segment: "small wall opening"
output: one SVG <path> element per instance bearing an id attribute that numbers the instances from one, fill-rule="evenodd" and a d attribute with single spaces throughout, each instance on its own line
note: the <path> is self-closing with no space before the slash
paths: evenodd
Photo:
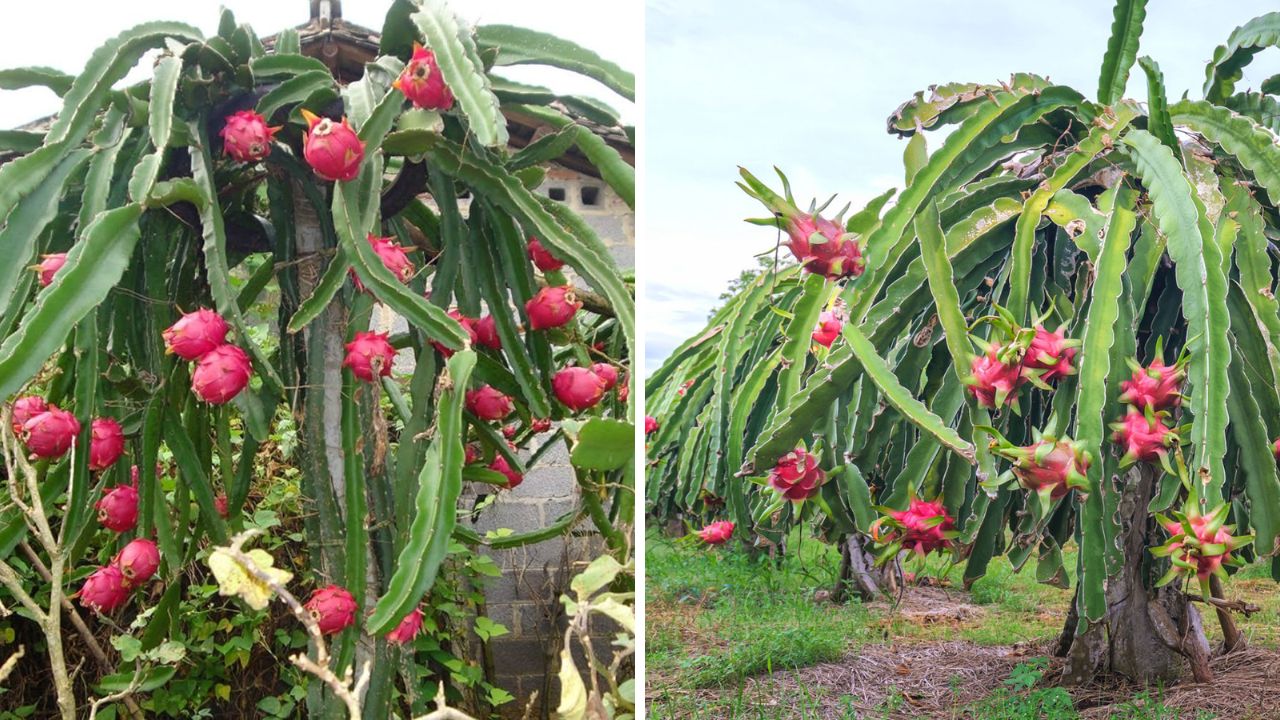
<path id="1" fill-rule="evenodd" d="M 600 188 L 595 186 L 582 186 L 580 192 L 581 202 L 583 206 L 598 206 L 600 203 Z"/>
<path id="2" fill-rule="evenodd" d="M 567 196 L 565 188 L 561 187 L 553 187 L 548 189 L 548 197 L 553 200 L 559 202 L 565 202 Z"/>

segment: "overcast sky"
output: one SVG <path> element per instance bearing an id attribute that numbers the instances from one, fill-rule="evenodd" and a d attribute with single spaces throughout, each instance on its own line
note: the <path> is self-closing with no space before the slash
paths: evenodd
<path id="1" fill-rule="evenodd" d="M 41 0 L 22 2 L 7 0 L 0 30 L 0 68 L 45 65 L 78 75 L 94 50 L 110 37 L 143 21 L 163 19 L 190 23 L 210 35 L 216 31 L 220 8 L 225 5 L 235 13 L 238 21 L 249 23 L 261 37 L 309 21 L 310 0 L 129 0 L 115 3 L 98 0 Z M 555 34 L 580 44 L 634 72 L 639 72 L 643 45 L 641 34 L 643 10 L 639 0 L 600 2 L 593 0 L 453 0 L 451 6 L 463 17 L 476 23 L 514 24 Z M 587 94 L 605 101 L 623 113 L 624 121 L 635 122 L 636 111 L 631 104 L 593 81 L 554 69 L 515 67 L 500 71 L 509 79 L 548 86 L 561 93 Z M 6 92 L 0 102 L 0 127 L 12 127 L 52 113 L 60 107 L 58 99 L 45 89 Z M 344 0 L 344 19 L 380 31 L 390 0 Z"/>
<path id="2" fill-rule="evenodd" d="M 753 255 L 772 248 L 776 231 L 743 224 L 742 218 L 762 215 L 762 207 L 734 186 L 738 164 L 778 187 L 770 166 L 777 164 L 789 175 L 798 199 L 837 193 L 856 207 L 890 187 L 902 185 L 902 152 L 906 141 L 885 133 L 885 118 L 915 91 L 949 81 L 993 82 L 1015 71 L 1037 72 L 1095 98 L 1101 60 L 1112 22 L 1112 0 L 1031 3 L 1024 0 L 921 0 L 912 3 L 804 1 L 769 3 L 734 0 L 647 0 L 646 33 L 644 239 L 644 264 L 645 286 L 641 302 L 646 330 L 646 371 L 651 373 L 674 346 L 703 327 L 720 291 L 742 269 L 755 266 Z M 1164 70 L 1170 97 L 1201 97 L 1205 63 L 1234 27 L 1277 7 L 1275 2 L 1166 0 L 1150 3 L 1140 53 L 1151 55 Z M 1240 87 L 1255 87 L 1280 68 L 1280 51 L 1270 50 L 1256 58 Z M 1146 101 L 1145 75 L 1136 67 L 1126 94 Z M 939 145 L 931 136 L 930 152 Z"/>

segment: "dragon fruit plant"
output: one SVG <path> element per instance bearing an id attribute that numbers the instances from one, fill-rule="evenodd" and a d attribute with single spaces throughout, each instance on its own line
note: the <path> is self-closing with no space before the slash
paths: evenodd
<path id="1" fill-rule="evenodd" d="M 1272 440 L 1280 436 L 1280 312 L 1274 263 L 1280 158 L 1274 97 L 1237 86 L 1243 69 L 1260 50 L 1275 44 L 1276 13 L 1242 24 L 1212 55 L 1201 100 L 1167 92 L 1156 60 L 1138 55 L 1146 2 L 1119 0 L 1095 96 L 1022 72 L 1003 82 L 948 83 L 917 93 L 888 116 L 888 131 L 906 140 L 906 183 L 852 212 L 828 201 L 802 205 L 780 171 L 780 190 L 743 168 L 740 185 L 762 203 L 760 244 L 781 241 L 794 260 L 762 274 L 736 292 L 646 380 L 646 412 L 657 429 L 647 436 L 646 509 L 655 524 L 686 517 L 730 520 L 758 552 L 781 545 L 798 523 L 839 544 L 846 560 L 843 580 L 868 597 L 883 591 L 901 552 L 952 550 L 971 584 L 1002 554 L 1014 568 L 1069 590 L 1074 605 L 1063 627 L 1064 676 L 1077 683 L 1109 670 L 1143 681 L 1168 681 L 1189 664 L 1196 679 L 1209 679 L 1210 648 L 1201 631 L 1170 646 L 1154 635 L 1155 623 L 1130 621 L 1147 614 L 1199 629 L 1195 596 L 1240 593 L 1229 580 L 1235 562 L 1269 561 L 1280 578 L 1280 478 Z M 785 502 L 775 480 L 797 475 L 789 458 L 801 446 L 827 478 L 804 503 Z M 831 307 L 842 307 L 844 322 L 828 351 L 814 352 L 815 341 L 826 346 Z M 891 552 L 882 574 L 865 572 L 877 548 Z M 1063 566 L 1067 542 L 1079 548 L 1074 574 Z M 1155 649 L 1140 653 L 1107 652 L 1112 645 Z M 941 505 L 924 517 L 920 497 Z M 948 133 L 930 149 L 931 131 Z"/>
<path id="2" fill-rule="evenodd" d="M 135 663 L 86 657 L 75 626 L 56 619 L 66 597 L 93 611 L 84 618 L 97 644 L 144 626 L 148 644 L 178 634 L 174 602 L 191 602 L 192 566 L 253 522 L 263 456 L 288 457 L 298 482 L 301 546 L 284 575 L 317 592 L 309 607 L 335 651 L 312 656 L 307 716 L 412 717 L 435 684 L 403 694 L 401 678 L 428 678 L 439 658 L 410 641 L 422 630 L 472 632 L 425 601 L 438 579 L 454 580 L 450 551 L 517 547 L 594 526 L 619 564 L 629 561 L 634 492 L 630 352 L 635 340 L 633 290 L 592 228 L 567 207 L 536 192 L 549 162 L 592 168 L 623 202 L 634 207 L 634 172 L 618 139 L 634 133 L 601 101 L 529 93 L 503 77 L 515 63 L 568 67 L 634 102 L 633 75 L 576 44 L 515 26 L 469 26 L 438 0 L 388 0 L 387 32 L 363 69 L 336 80 L 311 37 L 288 29 L 265 41 L 225 10 L 213 36 L 179 22 L 148 22 L 103 43 L 78 77 L 43 68 L 6 71 L 4 87 L 45 86 L 62 98 L 62 109 L 41 133 L 11 132 L 0 138 L 0 216 L 13 240 L 0 273 L 0 404 L 8 472 L 24 503 L 0 503 L 0 564 L 24 541 L 40 558 L 0 577 L 0 603 L 19 607 L 45 631 L 59 718 L 84 717 L 101 676 L 134 673 Z M 456 518 L 465 482 L 516 488 L 550 443 L 567 444 L 581 491 L 567 513 L 528 533 L 482 537 Z M 510 122 L 539 125 L 557 140 L 511 146 Z M 56 578 L 50 596 L 24 603 L 39 564 Z M 355 709 L 324 678 L 363 677 Z M 260 610 L 261 588 L 232 571 L 242 601 Z M 142 716 L 132 695 L 115 703 L 118 717 Z M 149 76 L 131 85 L 120 83 L 145 55 Z M 286 430 L 297 445 L 284 452 L 274 445 Z M 27 644 L 28 664 L 44 651 Z M 568 108 L 590 109 L 589 124 Z M 131 466 L 161 469 L 129 476 Z"/>

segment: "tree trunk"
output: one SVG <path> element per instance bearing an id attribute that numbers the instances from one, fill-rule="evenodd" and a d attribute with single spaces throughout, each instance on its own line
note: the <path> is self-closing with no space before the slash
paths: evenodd
<path id="1" fill-rule="evenodd" d="M 1069 685 L 1085 684 L 1099 673 L 1114 672 L 1142 684 L 1174 682 L 1179 678 L 1185 657 L 1197 682 L 1209 682 L 1213 677 L 1208 665 L 1210 653 L 1200 614 L 1175 583 L 1154 589 L 1153 584 L 1162 571 L 1148 551 L 1149 540 L 1158 530 L 1147 509 L 1156 485 L 1155 473 L 1148 466 L 1137 466 L 1124 477 L 1117 519 L 1120 523 L 1119 541 L 1124 555 L 1124 563 L 1119 572 L 1107 579 L 1105 591 L 1107 613 L 1105 618 L 1080 632 L 1072 620 L 1077 614 L 1078 591 L 1058 651 L 1069 659 L 1063 671 L 1063 683 Z"/>
<path id="2" fill-rule="evenodd" d="M 863 602 L 870 602 L 885 594 L 894 595 L 899 589 L 899 568 L 896 561 L 877 567 L 870 546 L 862 535 L 855 533 L 846 537 L 840 545 L 842 556 L 840 574 L 832 599 L 836 602 L 844 602 L 847 598 L 848 591 L 853 590 Z"/>

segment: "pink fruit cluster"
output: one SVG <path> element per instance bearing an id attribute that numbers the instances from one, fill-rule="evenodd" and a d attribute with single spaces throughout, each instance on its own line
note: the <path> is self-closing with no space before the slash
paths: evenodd
<path id="1" fill-rule="evenodd" d="M 256 163 L 266 158 L 270 153 L 273 136 L 282 128 L 268 126 L 266 120 L 263 116 L 251 110 L 245 110 L 234 113 L 226 118 L 225 125 L 219 133 L 223 140 L 224 152 L 238 162 L 245 163 Z"/>
<path id="2" fill-rule="evenodd" d="M 568 323 L 583 305 L 576 297 L 571 286 L 543 287 L 526 303 L 525 307 L 531 330 L 541 330 L 562 327 Z"/>
<path id="3" fill-rule="evenodd" d="M 1163 585 L 1180 575 L 1193 575 L 1205 585 L 1214 574 L 1225 580 L 1227 576 L 1223 565 L 1238 565 L 1242 562 L 1230 554 L 1252 542 L 1252 536 L 1237 537 L 1233 535 L 1234 527 L 1224 524 L 1230 508 L 1224 503 L 1207 515 L 1201 515 L 1193 498 L 1187 502 L 1187 509 L 1180 513 L 1174 512 L 1175 519 L 1157 515 L 1157 520 L 1171 536 L 1165 544 L 1151 550 L 1157 557 L 1169 557 L 1174 567 L 1158 582 Z"/>
<path id="4" fill-rule="evenodd" d="M 788 500 L 796 502 L 815 496 L 826 479 L 826 472 L 819 467 L 817 456 L 802 448 L 797 448 L 778 459 L 768 476 L 769 484 Z"/>
<path id="5" fill-rule="evenodd" d="M 600 402 L 608 391 L 614 388 L 617 382 L 617 370 L 612 365 L 598 363 L 589 368 L 574 366 L 564 367 L 554 375 L 552 382 L 553 391 L 559 401 L 574 412 L 580 412 L 593 407 Z"/>
<path id="6" fill-rule="evenodd" d="M 160 560 L 159 550 L 153 541 L 139 538 L 127 543 L 114 557 L 109 564 L 98 568 L 87 577 L 78 594 L 81 604 L 98 612 L 109 613 L 120 607 L 128 600 L 130 593 L 152 578 L 158 569 Z"/>
<path id="7" fill-rule="evenodd" d="M 332 584 L 315 590 L 304 607 L 315 621 L 322 635 L 330 635 L 335 634 L 354 624 L 358 607 L 352 594 L 343 587 Z"/>
<path id="8" fill-rule="evenodd" d="M 444 78 L 433 51 L 415 43 L 412 56 L 397 79 L 393 83 L 393 87 L 401 91 L 416 107 L 431 110 L 448 110 L 453 106 L 454 97 Z"/>
<path id="9" fill-rule="evenodd" d="M 897 543 L 902 548 L 913 552 L 920 557 L 933 552 L 949 548 L 954 545 L 955 529 L 954 521 L 947 512 L 941 501 L 929 502 L 916 498 L 911 498 L 907 510 L 890 511 L 887 515 L 876 520 L 870 530 L 871 537 L 876 543 L 889 544 Z"/>
<path id="10" fill-rule="evenodd" d="M 733 522 L 725 520 L 710 523 L 697 532 L 699 538 L 705 543 L 709 545 L 718 545 L 723 544 L 732 538 L 735 526 Z"/>
<path id="11" fill-rule="evenodd" d="M 192 388 L 196 395 L 209 404 L 225 404 L 247 387 L 252 375 L 252 367 L 248 355 L 240 348 L 225 341 L 230 327 L 219 314 L 205 307 L 184 315 L 161 333 L 168 352 L 189 361 L 194 360 L 196 364 L 191 376 Z"/>
<path id="12" fill-rule="evenodd" d="M 389 334 L 369 331 L 355 333 L 354 339 L 345 345 L 346 353 L 342 365 L 350 369 L 355 377 L 366 382 L 375 382 L 377 378 L 390 376 L 396 351 L 389 341 Z"/>
<path id="13" fill-rule="evenodd" d="M 301 113 L 308 123 L 308 129 L 304 137 L 303 157 L 319 178 L 330 181 L 350 181 L 357 176 L 364 157 L 365 147 L 344 116 L 340 122 L 316 116 L 304 108 Z"/>
<path id="14" fill-rule="evenodd" d="M 1171 410 L 1181 403 L 1180 387 L 1185 377 L 1184 363 L 1180 362 L 1168 367 L 1158 358 L 1144 369 L 1131 359 L 1132 377 L 1122 382 L 1119 400 L 1130 406 L 1121 420 L 1111 424 L 1113 441 L 1124 450 L 1120 466 L 1125 467 L 1135 462 L 1160 462 L 1166 465 L 1168 449 L 1179 443 L 1179 433 L 1169 425 Z"/>
<path id="15" fill-rule="evenodd" d="M 1044 388 L 1076 372 L 1073 363 L 1079 342 L 1066 337 L 1062 328 L 1051 332 L 1041 324 L 1037 324 L 1030 339 L 1007 343 L 995 342 L 987 345 L 982 353 L 976 356 L 971 365 L 968 389 L 977 399 L 980 406 L 991 409 L 1002 408 L 1006 403 L 1018 408 L 1017 391 L 1029 381 Z"/>

